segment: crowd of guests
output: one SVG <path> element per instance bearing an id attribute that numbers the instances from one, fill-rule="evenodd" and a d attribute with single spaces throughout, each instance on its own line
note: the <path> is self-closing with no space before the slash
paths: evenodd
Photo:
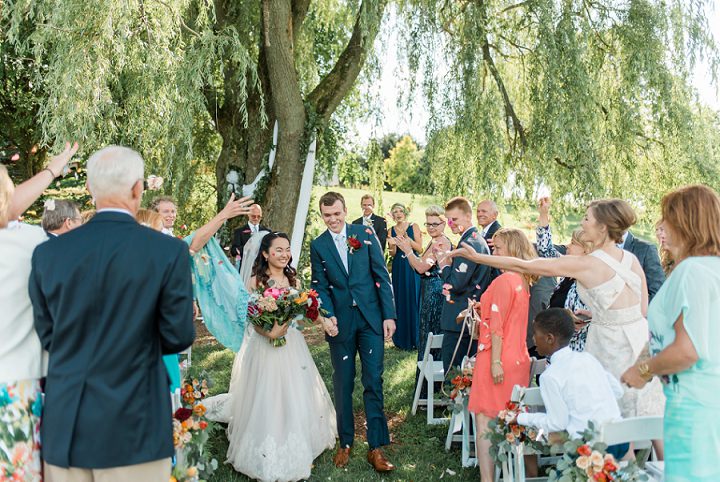
<path id="1" fill-rule="evenodd" d="M 494 470 L 484 433 L 509 398 L 514 385 L 528 386 L 531 357 L 550 357 L 550 367 L 539 379 L 547 414 L 520 416 L 519 423 L 577 436 L 590 420 L 665 414 L 665 437 L 654 442 L 657 455 L 665 458 L 666 480 L 720 480 L 720 469 L 707 461 L 720 451 L 720 425 L 713 416 L 720 405 L 715 396 L 720 386 L 720 326 L 716 320 L 720 299 L 720 196 L 707 186 L 687 186 L 664 196 L 656 232 L 661 250 L 631 235 L 637 217 L 626 201 L 615 199 L 592 201 L 567 247 L 554 244 L 550 227 L 550 199 L 540 199 L 536 244 L 520 230 L 500 227 L 498 204 L 486 199 L 474 209 L 468 199 L 460 196 L 426 210 L 424 227 L 430 239 L 425 245 L 422 228 L 408 219 L 409 211 L 402 203 L 391 207 L 394 224 L 388 229 L 385 219 L 373 213 L 375 201 L 369 194 L 361 198 L 362 216 L 353 222 L 373 230 L 382 248 L 389 251 L 397 319 L 393 342 L 398 348 L 423 350 L 429 332 L 444 334 L 440 356 L 446 370 L 459 365 L 464 355 L 476 356 L 469 410 L 476 414 L 478 456 L 482 481 L 493 480 Z M 4 460 L 0 477 L 40 480 L 40 431 L 46 479 L 162 480 L 169 472 L 172 443 L 168 392 L 180 384 L 177 354 L 192 343 L 194 309 L 189 254 L 199 251 L 229 218 L 247 214 L 249 222 L 234 232 L 230 252 L 240 270 L 244 245 L 254 233 L 270 230 L 262 224 L 262 207 L 247 200 L 234 200 L 183 243 L 173 235 L 178 207 L 172 198 L 157 196 L 146 210 L 140 209 L 143 192 L 143 161 L 136 152 L 115 145 L 94 153 L 88 161 L 88 185 L 97 210 L 83 213 L 72 201 L 46 201 L 41 228 L 16 221 L 60 174 L 78 148 L 70 145 L 41 172 L 16 188 L 0 165 L 0 305 L 5 311 L 0 342 L 0 460 Z M 474 333 L 462 319 L 477 318 Z M 117 318 L 137 320 L 133 325 L 117 325 Z M 448 227 L 458 240 L 455 247 L 445 232 Z M 612 447 L 621 458 L 630 447 Z M 122 171 L 115 168 L 120 159 L 131 167 Z M 142 413 L 143 423 L 117 423 L 134 420 Z M 153 357 L 166 355 L 159 365 Z"/>
<path id="2" fill-rule="evenodd" d="M 708 390 L 720 386 L 719 358 L 709 350 L 720 334 L 712 314 L 720 299 L 720 286 L 713 267 L 720 247 L 720 208 L 717 193 L 704 186 L 690 186 L 666 195 L 662 205 L 662 218 L 655 227 L 660 250 L 629 232 L 637 219 L 631 207 L 621 199 L 598 200 L 590 203 L 581 224 L 565 247 L 554 243 L 550 226 L 550 198 L 540 198 L 535 245 L 518 229 L 501 228 L 496 202 L 480 201 L 475 211 L 478 227 L 473 226 L 471 202 L 461 197 L 453 198 L 442 208 L 433 205 L 426 211 L 426 231 L 432 240 L 424 247 L 420 227 L 407 221 L 408 209 L 398 204 L 390 209 L 395 225 L 388 231 L 393 283 L 398 311 L 398 348 L 424 350 L 428 332 L 443 334 L 442 360 L 446 371 L 459 364 L 465 355 L 476 356 L 469 410 L 476 414 L 476 431 L 481 480 L 494 480 L 494 467 L 485 433 L 488 425 L 509 399 L 514 385 L 529 386 L 530 357 L 549 357 L 553 369 L 539 379 L 548 414 L 523 418 L 522 423 L 535 424 L 549 431 L 567 430 L 573 438 L 579 436 L 590 420 L 607 421 L 615 418 L 665 414 L 665 441 L 653 441 L 656 456 L 667 461 L 666 480 L 712 480 L 720 475 L 701 458 L 719 449 L 719 424 L 702 430 L 700 420 L 718 405 Z M 461 320 L 473 309 L 479 322 L 473 334 Z M 610 448 L 619 459 L 629 454 L 628 445 Z M 703 449 L 694 450 L 691 438 L 702 433 Z M 456 248 L 445 234 L 446 226 L 460 239 Z"/>

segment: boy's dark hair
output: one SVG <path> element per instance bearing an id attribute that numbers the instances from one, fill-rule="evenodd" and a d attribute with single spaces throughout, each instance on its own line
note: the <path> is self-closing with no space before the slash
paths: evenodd
<path id="1" fill-rule="evenodd" d="M 534 320 L 534 327 L 540 329 L 542 332 L 554 335 L 562 346 L 569 344 L 570 340 L 575 332 L 575 317 L 568 309 L 562 308 L 549 308 L 537 314 Z"/>

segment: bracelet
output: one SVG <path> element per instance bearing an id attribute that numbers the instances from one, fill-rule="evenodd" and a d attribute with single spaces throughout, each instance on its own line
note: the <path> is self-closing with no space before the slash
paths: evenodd
<path id="1" fill-rule="evenodd" d="M 637 366 L 640 377 L 647 381 L 650 381 L 654 376 L 649 367 L 649 366 L 648 362 L 642 362 Z"/>
<path id="2" fill-rule="evenodd" d="M 54 181 L 58 176 L 54 174 L 52 170 L 49 168 L 45 168 L 40 172 L 47 171 L 52 175 Z"/>

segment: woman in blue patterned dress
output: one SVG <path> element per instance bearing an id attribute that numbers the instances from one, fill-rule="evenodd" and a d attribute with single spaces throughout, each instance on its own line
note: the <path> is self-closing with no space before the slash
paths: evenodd
<path id="1" fill-rule="evenodd" d="M 452 250 L 452 245 L 449 239 L 444 234 L 446 223 L 444 216 L 444 210 L 440 206 L 432 205 L 425 210 L 426 220 L 425 225 L 431 240 L 420 257 L 414 252 L 409 239 L 405 237 L 393 239 L 397 247 L 403 251 L 410 265 L 420 276 L 420 307 L 419 339 L 418 346 L 420 359 L 424 350 L 427 339 L 429 333 L 440 334 L 440 317 L 444 300 L 442 292 L 443 281 L 440 277 L 437 265 L 437 254 Z"/>
<path id="2" fill-rule="evenodd" d="M 622 375 L 622 381 L 634 388 L 641 388 L 656 375 L 663 380 L 666 399 L 664 423 L 665 457 L 665 482 L 707 482 L 720 480 L 720 467 L 716 460 L 720 450 L 720 400 L 718 396 L 720 391 L 720 326 L 717 313 L 720 308 L 720 198 L 715 191 L 705 186 L 696 185 L 682 188 L 665 196 L 662 202 L 662 215 L 666 246 L 675 261 L 674 269 L 651 303 L 648 312 L 648 319 L 651 332 L 650 358 L 642 358 Z"/>
<path id="3" fill-rule="evenodd" d="M 408 221 L 407 217 L 409 213 L 408 209 L 401 203 L 395 203 L 391 209 L 391 213 L 396 223 L 390 230 L 388 242 L 390 254 L 393 258 L 392 265 L 392 282 L 397 314 L 397 329 L 393 337 L 393 341 L 396 347 L 406 350 L 418 348 L 419 336 L 419 324 L 420 278 L 410 265 L 408 261 L 408 256 L 398 250 L 394 239 L 400 237 L 407 238 L 412 248 L 413 253 L 422 252 L 422 234 L 418 225 Z"/>
<path id="4" fill-rule="evenodd" d="M 565 277 L 560 279 L 550 300 L 549 307 L 565 308 L 577 315 L 589 318 L 590 310 L 580 298 L 577 291 L 577 282 L 572 278 Z M 539 200 L 539 215 L 538 226 L 536 230 L 538 256 L 544 258 L 558 258 L 562 254 L 555 249 L 549 224 L 549 217 L 550 199 L 546 197 Z M 589 254 L 593 249 L 592 244 L 583 239 L 583 229 L 576 229 L 572 234 L 571 241 L 566 248 L 566 255 L 582 255 Z M 575 351 L 583 351 L 589 326 L 589 322 L 577 329 L 569 344 L 570 348 Z"/>

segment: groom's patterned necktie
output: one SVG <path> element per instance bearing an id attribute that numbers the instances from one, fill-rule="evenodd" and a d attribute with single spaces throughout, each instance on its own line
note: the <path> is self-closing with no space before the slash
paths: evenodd
<path id="1" fill-rule="evenodd" d="M 334 235 L 335 243 L 339 254 L 346 271 L 348 273 L 348 251 L 345 241 L 346 237 L 343 233 Z"/>

